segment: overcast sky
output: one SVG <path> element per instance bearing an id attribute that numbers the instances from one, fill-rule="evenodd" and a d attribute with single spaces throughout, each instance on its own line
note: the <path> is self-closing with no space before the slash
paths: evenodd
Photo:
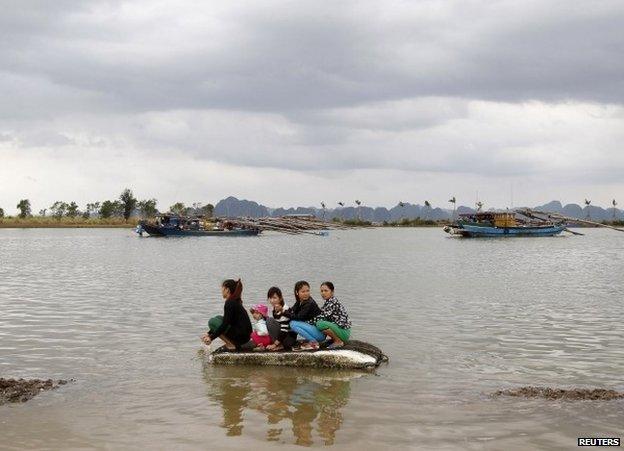
<path id="1" fill-rule="evenodd" d="M 327 2 L 261 1 L 45 1 L 0 0 L 0 206 L 12 214 L 20 198 L 30 198 L 36 211 L 58 200 L 88 202 L 116 197 L 124 187 L 131 187 L 139 198 L 156 197 L 163 210 L 175 201 L 212 203 L 230 194 L 272 206 L 313 205 L 360 199 L 367 205 L 394 206 L 399 200 L 445 207 L 453 194 L 462 205 L 473 205 L 477 193 L 487 206 L 510 206 L 512 194 L 514 205 L 531 205 L 552 200 L 581 203 L 585 196 L 606 207 L 613 197 L 624 199 L 624 3 L 620 1 L 352 1 Z"/>

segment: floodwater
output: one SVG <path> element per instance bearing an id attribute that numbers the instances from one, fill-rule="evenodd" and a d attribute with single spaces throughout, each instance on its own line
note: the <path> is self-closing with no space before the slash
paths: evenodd
<path id="1" fill-rule="evenodd" d="M 270 449 L 306 446 L 348 449 L 571 449 L 579 437 L 624 436 L 624 401 L 576 402 L 490 397 L 495 390 L 527 385 L 562 387 L 596 387 L 624 390 L 624 331 L 622 326 L 624 290 L 624 234 L 605 230 L 585 229 L 586 236 L 476 240 L 448 238 L 440 229 L 379 229 L 333 232 L 327 237 L 269 234 L 254 238 L 140 238 L 125 230 L 41 229 L 0 231 L 0 377 L 75 378 L 73 383 L 24 403 L 0 406 L 0 449 Z M 281 285 L 292 303 L 291 289 L 297 279 L 309 280 L 316 294 L 321 280 L 332 279 L 354 322 L 353 337 L 377 344 L 391 359 L 374 374 L 278 368 L 210 367 L 197 355 L 207 319 L 222 310 L 219 287 L 221 279 L 241 276 L 245 284 L 244 303 L 263 302 L 268 286 Z"/>

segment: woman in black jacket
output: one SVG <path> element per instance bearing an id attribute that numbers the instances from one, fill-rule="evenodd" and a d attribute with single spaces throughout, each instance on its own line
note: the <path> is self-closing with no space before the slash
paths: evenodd
<path id="1" fill-rule="evenodd" d="M 319 315 L 321 311 L 318 305 L 310 295 L 310 287 L 307 281 L 300 281 L 295 284 L 294 291 L 296 302 L 289 311 L 284 312 L 285 315 L 289 316 L 291 320 L 290 325 L 291 330 L 295 332 L 314 345 L 325 339 L 325 335 L 316 328 L 313 322 L 315 317 Z"/>
<path id="2" fill-rule="evenodd" d="M 224 341 L 225 345 L 228 350 L 240 350 L 240 346 L 249 342 L 252 331 L 251 323 L 248 314 L 243 306 L 241 296 L 243 287 L 240 278 L 237 282 L 232 279 L 228 279 L 223 282 L 222 287 L 222 295 L 225 300 L 224 307 L 224 316 L 219 315 L 212 318 L 208 321 L 209 331 L 201 339 L 207 346 L 217 337 Z"/>

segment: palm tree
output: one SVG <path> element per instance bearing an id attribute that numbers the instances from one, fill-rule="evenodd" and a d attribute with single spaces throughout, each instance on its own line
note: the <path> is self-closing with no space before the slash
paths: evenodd
<path id="1" fill-rule="evenodd" d="M 456 198 L 454 195 L 448 202 L 452 203 L 453 205 L 452 221 L 455 217 L 456 202 Z"/>
<path id="2" fill-rule="evenodd" d="M 427 220 L 428 219 L 429 213 L 431 209 L 431 203 L 427 200 L 424 201 L 425 211 L 425 220 Z"/>
<path id="3" fill-rule="evenodd" d="M 482 201 L 477 201 L 475 205 L 476 205 L 476 208 L 477 212 L 481 211 L 484 205 Z"/>
<path id="4" fill-rule="evenodd" d="M 339 217 L 342 221 L 343 218 L 342 217 L 343 214 L 342 209 L 344 206 L 345 205 L 344 202 L 340 201 L 339 201 L 336 203 L 340 206 Z"/>
<path id="5" fill-rule="evenodd" d="M 400 201 L 399 200 L 398 205 L 398 206 L 403 210 L 404 208 L 406 205 L 404 202 Z M 403 220 L 404 216 L 404 215 L 403 211 L 402 211 L 401 212 L 398 219 Z"/>
<path id="6" fill-rule="evenodd" d="M 19 212 L 18 216 L 23 219 L 31 215 L 31 205 L 29 199 L 23 199 L 17 204 L 16 208 L 20 211 Z"/>
<path id="7" fill-rule="evenodd" d="M 325 220 L 325 218 L 326 204 L 323 202 L 321 202 L 321 206 L 323 211 L 322 215 L 322 219 Z"/>
<path id="8" fill-rule="evenodd" d="M 591 203 L 591 200 L 585 199 L 584 202 L 586 206 L 587 212 L 587 216 L 585 217 L 589 220 L 591 220 L 590 212 L 589 208 Z"/>
<path id="9" fill-rule="evenodd" d="M 358 221 L 361 221 L 361 207 L 360 209 L 362 202 L 359 200 L 355 200 L 355 202 L 357 206 L 357 217 Z"/>

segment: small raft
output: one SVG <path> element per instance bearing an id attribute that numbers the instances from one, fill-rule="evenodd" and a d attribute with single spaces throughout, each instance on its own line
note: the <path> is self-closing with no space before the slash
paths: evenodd
<path id="1" fill-rule="evenodd" d="M 297 352 L 293 351 L 263 352 L 228 352 L 224 346 L 214 351 L 207 356 L 208 362 L 215 365 L 241 365 L 274 366 L 309 367 L 335 369 L 342 369 L 373 370 L 383 363 L 388 361 L 388 357 L 376 346 L 361 341 L 353 340 L 346 344 L 343 348 L 332 350 L 304 351 Z"/>

